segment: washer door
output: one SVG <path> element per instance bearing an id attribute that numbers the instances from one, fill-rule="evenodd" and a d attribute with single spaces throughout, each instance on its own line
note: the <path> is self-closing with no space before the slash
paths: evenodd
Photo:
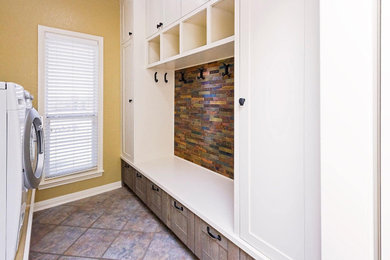
<path id="1" fill-rule="evenodd" d="M 38 112 L 33 108 L 27 111 L 24 139 L 23 155 L 24 157 L 24 168 L 25 172 L 24 176 L 26 188 L 31 189 L 39 188 L 38 187 L 42 178 L 44 162 L 44 158 L 43 129 L 42 121 Z"/>

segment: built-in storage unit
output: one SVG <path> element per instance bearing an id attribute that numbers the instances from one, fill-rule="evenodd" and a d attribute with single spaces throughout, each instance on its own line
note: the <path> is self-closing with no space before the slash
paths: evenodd
<path id="1" fill-rule="evenodd" d="M 228 213 L 225 209 L 225 204 L 222 196 L 215 196 L 215 191 L 205 191 L 208 202 L 204 202 L 197 205 L 190 203 L 195 206 L 192 211 L 183 202 L 183 195 L 201 186 L 208 186 L 207 180 L 203 183 L 194 183 L 196 186 L 190 189 L 192 185 L 187 182 L 193 178 L 198 167 L 181 159 L 172 159 L 167 160 L 173 164 L 167 164 L 160 160 L 153 163 L 146 163 L 141 167 L 150 173 L 146 176 L 146 171 L 142 172 L 134 168 L 126 162 L 122 161 L 122 175 L 126 180 L 126 176 L 134 171 L 139 178 L 145 180 L 146 186 L 146 198 L 141 195 L 137 186 L 133 189 L 125 183 L 162 221 L 194 254 L 202 260 L 249 260 L 254 259 L 224 235 L 225 234 L 233 235 L 231 231 L 224 230 L 224 234 L 217 230 L 215 226 L 225 225 L 223 221 L 219 221 L 218 217 L 232 216 L 232 212 Z M 175 189 L 169 189 L 170 183 L 172 186 L 172 180 L 179 175 L 183 175 L 176 184 L 183 187 Z M 225 177 L 215 176 L 210 176 L 210 180 L 218 180 Z M 208 223 L 206 219 L 211 219 L 211 222 L 217 221 L 218 223 L 214 226 Z M 215 204 L 210 202 L 209 196 L 216 199 Z M 226 216 L 218 216 L 214 213 L 219 211 Z M 220 190 L 221 187 L 215 186 L 216 191 Z M 230 183 L 222 181 L 223 185 Z M 214 210 L 206 209 L 211 206 Z M 173 171 L 178 170 L 183 174 Z M 206 203 L 210 205 L 201 205 Z M 180 185 L 186 183 L 188 185 Z M 203 214 L 206 212 L 210 214 Z"/>
<path id="2" fill-rule="evenodd" d="M 149 63 L 152 63 L 160 61 L 160 36 L 158 36 L 148 41 L 148 55 Z"/>
<path id="3" fill-rule="evenodd" d="M 131 64 L 121 66 L 133 66 L 129 73 L 129 85 L 122 83 L 122 87 L 134 89 L 133 114 L 134 131 L 131 144 L 124 140 L 121 158 L 135 169 L 133 191 L 159 216 L 161 202 L 161 218 L 185 243 L 192 231 L 188 229 L 188 216 L 179 212 L 182 207 L 199 219 L 202 224 L 194 225 L 194 252 L 202 258 L 237 258 L 237 250 L 228 243 L 238 246 L 239 259 L 246 259 L 244 251 L 257 259 L 293 259 L 316 260 L 321 258 L 320 222 L 319 119 L 318 40 L 317 30 L 318 22 L 318 0 L 293 0 L 282 4 L 278 1 L 236 0 L 200 0 L 195 8 L 183 8 L 183 0 L 181 8 L 182 16 L 168 25 L 162 17 L 163 7 L 153 16 L 156 7 L 143 1 L 133 1 L 134 34 L 128 42 L 133 42 Z M 226 178 L 174 156 L 174 106 L 175 70 L 224 59 L 234 57 L 234 92 L 234 146 L 234 180 Z M 130 98 L 123 96 L 122 113 L 129 117 L 126 104 Z M 146 12 L 152 12 L 152 22 L 143 19 Z M 128 133 L 126 119 L 122 123 L 125 138 Z M 128 155 L 130 145 L 134 145 L 133 158 Z M 124 182 L 131 187 L 131 178 L 123 177 Z M 188 78 L 201 81 L 193 72 Z M 203 242 L 196 242 L 196 231 Z M 145 30 L 156 28 L 152 34 Z M 172 218 L 178 221 L 172 227 Z M 156 186 L 162 191 L 159 197 Z M 122 77 L 127 71 L 122 67 Z M 124 89 L 123 93 L 132 93 Z M 164 24 L 157 29 L 160 22 Z"/>
<path id="4" fill-rule="evenodd" d="M 161 38 L 162 36 L 161 45 L 161 56 L 163 60 L 168 58 L 179 54 L 180 52 L 180 29 L 178 24 L 170 29 L 161 34 Z"/>
<path id="5" fill-rule="evenodd" d="M 235 0 L 221 0 L 217 1 L 213 0 L 204 5 L 207 1 L 200 3 L 187 3 L 200 8 L 195 11 L 183 17 L 171 25 L 164 28 L 158 31 L 160 38 L 155 35 L 147 40 L 149 51 L 149 55 L 147 68 L 161 68 L 176 69 L 186 67 L 190 65 L 204 63 L 220 59 L 234 56 L 235 13 Z"/>

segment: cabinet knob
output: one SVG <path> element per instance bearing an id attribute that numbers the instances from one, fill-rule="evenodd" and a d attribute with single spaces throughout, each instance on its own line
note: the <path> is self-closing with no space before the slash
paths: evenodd
<path id="1" fill-rule="evenodd" d="M 128 33 L 129 35 L 130 36 L 134 33 L 130 32 Z"/>
<path id="2" fill-rule="evenodd" d="M 240 106 L 243 106 L 246 100 L 244 99 L 246 98 L 239 98 L 239 102 Z"/>
<path id="3" fill-rule="evenodd" d="M 161 21 L 158 25 L 157 23 L 157 27 L 156 25 L 157 29 L 158 29 L 163 26 L 163 23 Z"/>
<path id="4" fill-rule="evenodd" d="M 129 99 L 128 102 L 130 103 L 134 100 L 131 99 Z"/>

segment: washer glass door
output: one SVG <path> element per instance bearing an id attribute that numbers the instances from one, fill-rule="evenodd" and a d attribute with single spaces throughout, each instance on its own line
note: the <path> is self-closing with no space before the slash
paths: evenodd
<path id="1" fill-rule="evenodd" d="M 43 129 L 42 121 L 37 111 L 33 108 L 27 111 L 25 130 L 24 137 L 24 158 L 25 180 L 25 186 L 30 189 L 34 189 L 38 187 L 42 177 L 44 161 Z"/>
<path id="2" fill-rule="evenodd" d="M 30 159 L 31 167 L 35 173 L 38 163 L 37 165 L 38 157 L 38 145 L 37 130 L 35 127 L 34 123 L 31 127 L 30 146 Z"/>

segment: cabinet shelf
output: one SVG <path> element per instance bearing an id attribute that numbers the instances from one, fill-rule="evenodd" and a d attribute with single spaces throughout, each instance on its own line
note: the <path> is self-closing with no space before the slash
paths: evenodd
<path id="1" fill-rule="evenodd" d="M 230 36 L 234 35 L 234 20 L 235 22 L 234 13 L 234 0 L 223 0 L 218 2 L 210 7 L 210 41 L 213 42 L 223 39 Z"/>
<path id="2" fill-rule="evenodd" d="M 179 69 L 199 64 L 207 63 L 208 62 L 234 56 L 234 35 L 229 37 L 197 48 L 196 48 L 171 57 L 166 59 L 149 64 L 146 68 L 156 68 L 175 69 Z"/>
<path id="3" fill-rule="evenodd" d="M 207 44 L 207 10 L 203 10 L 186 20 L 181 23 L 180 39 L 181 43 L 181 53 L 203 46 Z"/>
<path id="4" fill-rule="evenodd" d="M 172 28 L 162 34 L 161 49 L 162 56 L 162 60 L 179 54 L 180 52 L 180 40 L 179 33 L 180 29 L 178 24 Z"/>
<path id="5" fill-rule="evenodd" d="M 160 61 L 160 35 L 159 35 L 148 42 L 148 57 L 149 63 L 152 63 Z"/>

